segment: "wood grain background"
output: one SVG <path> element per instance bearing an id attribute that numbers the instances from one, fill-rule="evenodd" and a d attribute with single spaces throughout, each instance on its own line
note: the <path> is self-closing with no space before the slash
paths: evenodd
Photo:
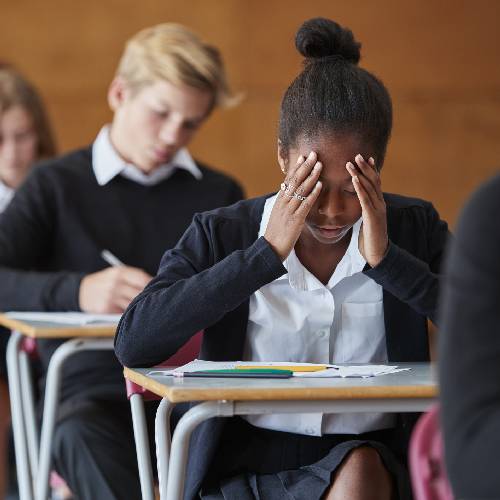
<path id="1" fill-rule="evenodd" d="M 46 102 L 55 127 L 60 150 L 65 151 L 91 142 L 99 129 L 111 116 L 106 101 L 106 92 L 126 39 L 143 27 L 168 20 L 187 24 L 222 50 L 233 87 L 246 95 L 244 103 L 234 110 L 216 112 L 203 129 L 191 148 L 195 156 L 233 175 L 241 181 L 250 197 L 276 189 L 280 182 L 280 172 L 276 162 L 276 125 L 281 95 L 300 68 L 301 61 L 293 46 L 294 33 L 303 20 L 316 16 L 330 17 L 351 28 L 362 45 L 362 65 L 379 76 L 386 84 L 393 98 L 395 113 L 394 131 L 383 173 L 384 190 L 430 199 L 453 226 L 463 202 L 471 190 L 500 167 L 500 31 L 498 25 L 500 2 L 496 0 L 377 0 L 183 0 L 70 0 L 0 0 L 0 59 L 14 62 L 37 84 Z"/>

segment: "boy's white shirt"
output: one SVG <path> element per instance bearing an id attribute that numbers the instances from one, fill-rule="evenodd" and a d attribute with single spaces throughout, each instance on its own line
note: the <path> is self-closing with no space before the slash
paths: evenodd
<path id="1" fill-rule="evenodd" d="M 388 362 L 385 334 L 382 287 L 361 272 L 366 263 L 358 248 L 358 237 L 362 221 L 361 217 L 353 226 L 351 240 L 345 254 L 339 263 L 326 286 L 303 266 L 293 250 L 283 264 L 288 273 L 261 288 L 250 297 L 249 317 L 244 359 L 255 361 L 281 361 L 327 363 L 373 363 L 382 364 Z M 396 418 L 391 414 L 370 413 L 348 414 L 312 414 L 283 414 L 248 416 L 247 420 L 258 427 L 309 435 L 360 433 L 392 427 Z M 260 226 L 259 237 L 264 235 L 277 195 L 266 200 Z"/>
<path id="2" fill-rule="evenodd" d="M 186 148 L 180 149 L 174 156 L 170 162 L 159 166 L 149 174 L 146 174 L 135 165 L 125 162 L 120 156 L 111 143 L 109 136 L 109 126 L 107 125 L 101 129 L 92 146 L 92 165 L 95 176 L 99 185 L 105 185 L 118 175 L 121 175 L 137 183 L 148 186 L 155 185 L 165 180 L 172 175 L 175 169 L 179 168 L 189 171 L 198 181 L 204 176 Z"/>
<path id="3" fill-rule="evenodd" d="M 14 189 L 11 188 L 4 183 L 0 180 L 0 213 L 3 212 L 12 199 L 14 195 Z"/>

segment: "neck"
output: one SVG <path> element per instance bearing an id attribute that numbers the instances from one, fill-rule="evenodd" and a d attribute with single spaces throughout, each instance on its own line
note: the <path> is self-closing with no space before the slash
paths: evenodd
<path id="1" fill-rule="evenodd" d="M 297 257 L 305 268 L 310 272 L 325 285 L 326 285 L 348 248 L 352 234 L 352 230 L 341 240 L 334 244 L 325 244 L 318 241 L 311 235 L 306 235 L 302 233 L 295 246 L 295 250 Z"/>
<path id="2" fill-rule="evenodd" d="M 114 122 L 109 126 L 109 138 L 111 145 L 115 151 L 120 157 L 124 161 L 132 164 L 132 162 L 126 153 L 123 145 L 122 147 L 122 142 L 120 139 L 120 134 Z"/>

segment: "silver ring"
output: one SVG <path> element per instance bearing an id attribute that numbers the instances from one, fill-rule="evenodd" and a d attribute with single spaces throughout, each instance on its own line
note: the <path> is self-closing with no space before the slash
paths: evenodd
<path id="1" fill-rule="evenodd" d="M 298 200 L 301 201 L 301 202 L 306 200 L 306 197 L 304 196 L 302 196 L 295 191 L 293 195 L 292 196 Z"/>
<path id="2" fill-rule="evenodd" d="M 287 183 L 283 182 L 282 182 L 280 186 L 280 189 L 285 192 L 288 190 L 289 186 Z"/>

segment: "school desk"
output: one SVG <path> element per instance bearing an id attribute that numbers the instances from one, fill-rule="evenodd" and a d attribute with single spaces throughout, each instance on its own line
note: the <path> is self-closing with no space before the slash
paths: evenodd
<path id="1" fill-rule="evenodd" d="M 189 440 L 192 432 L 198 425 L 209 418 L 272 413 L 291 413 L 312 412 L 333 413 L 366 412 L 424 412 L 437 396 L 437 389 L 431 364 L 426 363 L 401 363 L 397 365 L 411 370 L 369 378 L 299 378 L 277 379 L 221 378 L 179 378 L 148 374 L 152 369 L 124 369 L 124 374 L 127 379 L 162 398 L 155 421 L 155 432 L 161 500 L 181 500 L 183 496 Z M 183 402 L 201 402 L 184 414 L 176 427 L 170 444 L 169 419 L 173 405 Z"/>
<path id="2" fill-rule="evenodd" d="M 17 472 L 20 500 L 46 500 L 48 496 L 51 455 L 51 446 L 55 424 L 62 370 L 65 361 L 74 354 L 86 350 L 112 350 L 116 325 L 97 326 L 93 325 L 76 326 L 42 321 L 17 320 L 0 313 L 0 325 L 12 330 L 7 349 L 7 364 Z M 44 409 L 42 418 L 41 437 L 39 441 L 35 411 L 32 381 L 30 373 L 27 343 L 48 338 L 68 339 L 54 352 L 49 365 L 45 389 Z"/>

